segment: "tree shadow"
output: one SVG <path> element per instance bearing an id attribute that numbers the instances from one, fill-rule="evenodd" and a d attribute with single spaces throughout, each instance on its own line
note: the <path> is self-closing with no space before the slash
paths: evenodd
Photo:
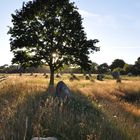
<path id="1" fill-rule="evenodd" d="M 89 109 L 88 107 L 87 113 L 89 113 L 87 117 L 87 123 L 91 121 L 91 126 L 95 131 L 96 133 L 94 134 L 98 137 L 93 138 L 95 139 L 98 138 L 96 139 L 105 140 L 118 140 L 119 137 L 119 140 L 127 140 L 131 139 L 118 128 L 117 127 L 115 123 L 116 122 L 111 122 L 106 115 L 106 114 L 103 113 L 97 105 L 95 100 L 94 100 L 92 96 L 88 96 L 90 97 L 84 95 L 81 91 L 77 91 L 73 93 L 75 94 L 73 95 L 75 95 L 81 98 L 80 100 L 83 100 L 88 106 L 89 104 Z"/>
<path id="2" fill-rule="evenodd" d="M 39 127 L 38 126 L 39 132 L 39 134 L 36 133 L 35 136 L 39 136 L 40 135 L 45 137 L 52 136 L 56 136 L 58 139 L 63 140 L 87 140 L 119 140 L 127 140 L 131 139 L 118 128 L 116 127 L 115 123 L 110 121 L 104 113 L 98 108 L 96 104 L 91 97 L 89 97 L 85 96 L 82 92 L 78 90 L 76 91 L 71 90 L 72 94 L 72 98 L 63 98 L 51 96 L 48 96 L 46 99 L 45 104 L 41 110 L 40 111 L 41 115 L 37 115 L 36 117 L 36 121 Z"/>
<path id="3" fill-rule="evenodd" d="M 40 136 L 44 137 L 51 136 L 56 136 L 60 140 L 87 140 L 85 139 L 92 140 L 119 140 L 127 140 L 131 139 L 118 128 L 116 127 L 114 123 L 109 121 L 107 117 L 97 106 L 91 98 L 86 96 L 81 92 L 79 90 L 75 91 L 72 90 L 72 97 L 63 99 L 59 97 L 55 97 L 54 95 L 47 94 L 46 91 L 42 92 L 38 94 L 30 95 L 26 96 L 20 103 L 16 104 L 16 100 L 19 100 L 20 96 L 19 94 L 8 95 L 6 94 L 0 96 L 0 99 L 7 101 L 6 106 L 1 106 L 1 109 L 8 108 L 10 107 L 11 109 L 7 114 L 11 111 L 12 113 L 5 121 L 0 131 L 4 133 L 0 136 L 0 139 L 7 140 L 18 140 L 22 139 L 26 136 L 26 140 L 30 140 L 34 136 Z M 13 87 L 9 87 L 10 90 Z M 15 104 L 15 106 L 11 105 Z M 3 120 L 4 121 L 4 117 Z"/>

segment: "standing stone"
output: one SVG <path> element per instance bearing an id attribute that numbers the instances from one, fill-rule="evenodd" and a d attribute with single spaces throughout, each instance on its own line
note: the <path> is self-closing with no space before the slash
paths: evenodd
<path id="1" fill-rule="evenodd" d="M 114 79 L 119 79 L 120 77 L 120 73 L 116 71 L 111 73 L 113 74 L 112 75 Z"/>
<path id="2" fill-rule="evenodd" d="M 92 77 L 92 75 L 93 74 L 89 73 L 89 77 Z"/>
<path id="3" fill-rule="evenodd" d="M 116 83 L 121 83 L 121 78 L 117 78 L 119 79 L 116 79 Z"/>
<path id="4" fill-rule="evenodd" d="M 73 81 L 74 80 L 72 76 L 71 78 L 70 76 L 69 81 Z"/>
<path id="5" fill-rule="evenodd" d="M 62 77 L 58 74 L 57 73 L 56 78 L 60 78 Z"/>
<path id="6" fill-rule="evenodd" d="M 71 95 L 71 94 L 70 90 L 67 86 L 63 81 L 59 81 L 56 87 L 56 96 L 64 98 L 65 97 L 70 97 Z"/>
<path id="7" fill-rule="evenodd" d="M 75 76 L 77 75 L 71 74 L 71 76 L 69 80 L 71 81 L 78 80 L 79 80 L 78 77 Z"/>
<path id="8" fill-rule="evenodd" d="M 112 72 L 112 75 L 115 80 L 116 78 L 116 83 L 121 83 L 121 79 L 120 74 L 119 72 Z"/>
<path id="9" fill-rule="evenodd" d="M 46 76 L 46 72 L 45 73 L 44 71 L 43 76 Z"/>
<path id="10" fill-rule="evenodd" d="M 103 81 L 104 75 L 102 74 L 98 74 L 97 76 L 97 80 Z"/>
<path id="11" fill-rule="evenodd" d="M 33 76 L 33 72 L 32 73 L 31 71 L 30 76 Z"/>
<path id="12" fill-rule="evenodd" d="M 87 74 L 85 77 L 86 80 L 90 80 L 90 78 Z"/>
<path id="13" fill-rule="evenodd" d="M 22 73 L 20 73 L 19 76 L 22 76 Z"/>
<path id="14" fill-rule="evenodd" d="M 75 80 L 79 80 L 77 76 L 76 78 L 76 75 L 72 74 L 71 75 L 74 81 Z"/>
<path id="15" fill-rule="evenodd" d="M 133 74 L 132 73 L 128 73 L 127 76 L 131 77 Z"/>

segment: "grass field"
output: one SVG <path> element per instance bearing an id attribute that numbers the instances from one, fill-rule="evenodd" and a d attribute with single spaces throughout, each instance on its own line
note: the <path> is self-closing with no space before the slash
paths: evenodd
<path id="1" fill-rule="evenodd" d="M 54 79 L 56 84 L 59 80 L 63 80 L 67 84 L 70 89 L 72 93 L 72 97 L 69 99 L 62 99 L 54 96 L 47 93 L 47 90 L 49 78 L 45 78 L 42 73 L 35 76 L 30 76 L 29 74 L 25 74 L 21 76 L 16 75 L 12 75 L 8 75 L 0 80 L 0 140 L 30 140 L 34 136 L 39 136 L 43 137 L 52 136 L 56 136 L 60 140 L 140 140 L 140 77 L 128 77 L 126 76 L 122 77 L 122 83 L 116 83 L 114 79 L 110 79 L 110 76 L 106 76 L 106 79 L 103 81 L 99 81 L 95 80 L 95 76 L 93 76 L 92 80 L 85 80 L 81 74 L 76 76 L 80 79 L 71 82 L 69 79 L 70 76 L 65 74 L 60 78 Z"/>

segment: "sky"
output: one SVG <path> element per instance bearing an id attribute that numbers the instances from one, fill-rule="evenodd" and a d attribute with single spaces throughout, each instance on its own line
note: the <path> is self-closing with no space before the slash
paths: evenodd
<path id="1" fill-rule="evenodd" d="M 83 25 L 85 29 L 88 39 L 98 39 L 100 42 L 96 45 L 100 47 L 100 51 L 90 55 L 92 61 L 101 64 L 106 62 L 110 65 L 115 59 L 123 59 L 126 63 L 130 64 L 134 64 L 138 57 L 140 57 L 140 0 L 70 0 L 76 3 L 75 4 L 78 8 L 81 15 L 83 19 Z M 0 20 L 1 18 L 0 25 L 0 65 L 10 64 L 13 56 L 10 50 L 10 46 L 9 41 L 10 35 L 7 35 L 8 30 L 8 26 L 12 26 L 11 18 L 11 14 L 15 12 L 16 9 L 21 9 L 23 1 L 27 2 L 29 0 L 0 0 Z"/>

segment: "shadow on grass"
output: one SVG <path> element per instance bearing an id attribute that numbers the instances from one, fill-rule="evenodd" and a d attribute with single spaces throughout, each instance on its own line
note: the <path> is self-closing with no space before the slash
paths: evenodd
<path id="1" fill-rule="evenodd" d="M 20 140 L 24 139 L 29 140 L 34 136 L 40 136 L 44 137 L 49 136 L 56 136 L 60 140 L 119 140 L 129 140 L 130 138 L 126 135 L 114 125 L 114 123 L 109 121 L 104 113 L 98 109 L 98 108 L 91 98 L 83 95 L 80 91 L 75 91 L 77 92 L 72 91 L 73 95 L 71 98 L 62 99 L 58 97 L 52 96 L 44 92 L 38 94 L 30 95 L 26 96 L 24 100 L 16 104 L 16 100 L 19 100 L 19 95 L 15 94 L 10 97 L 6 94 L 0 97 L 9 102 L 9 106 L 2 106 L 12 109 L 4 113 L 12 112 L 9 114 L 9 118 L 5 120 L 2 124 L 0 132 L 3 133 L 0 137 L 0 139 L 5 140 Z M 14 101 L 16 107 L 12 106 Z M 10 105 L 11 102 L 11 107 Z"/>
<path id="2" fill-rule="evenodd" d="M 127 140 L 131 139 L 127 136 L 119 129 L 115 126 L 115 123 L 109 121 L 106 116 L 103 112 L 99 110 L 95 103 L 94 104 L 93 100 L 88 97 L 83 95 L 80 91 L 75 91 L 77 92 L 73 92 L 73 97 L 71 98 L 67 98 L 63 99 L 56 97 L 48 96 L 45 103 L 44 107 L 40 110 L 40 113 L 36 114 L 36 122 L 35 126 L 38 127 L 35 129 L 39 130 L 39 135 L 37 133 L 34 136 L 40 135 L 45 137 L 50 136 L 55 136 L 60 140 L 119 140 Z"/>
<path id="3" fill-rule="evenodd" d="M 120 97 L 122 99 L 130 103 L 132 103 L 139 102 L 140 104 L 140 92 L 137 92 L 133 93 L 125 93 L 125 95 Z"/>

